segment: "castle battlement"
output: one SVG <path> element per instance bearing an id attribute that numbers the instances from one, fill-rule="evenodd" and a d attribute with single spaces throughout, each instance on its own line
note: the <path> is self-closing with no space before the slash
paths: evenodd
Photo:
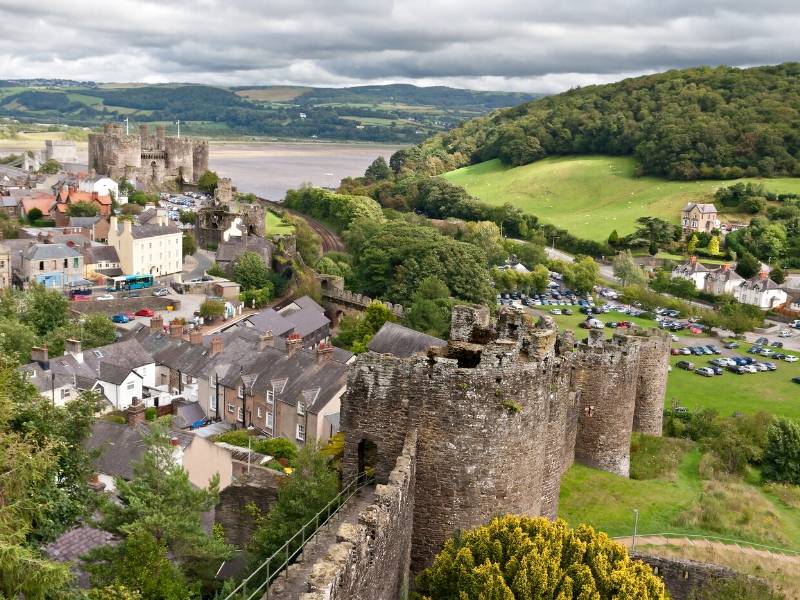
<path id="1" fill-rule="evenodd" d="M 405 358 L 368 352 L 358 356 L 348 375 L 348 390 L 342 401 L 342 428 L 346 436 L 343 463 L 343 479 L 353 477 L 364 467 L 364 443 L 376 444 L 376 478 L 384 484 L 400 456 L 409 431 L 417 432 L 416 497 L 411 555 L 414 569 L 424 568 L 454 530 L 475 527 L 501 512 L 556 517 L 561 474 L 575 461 L 627 477 L 633 428 L 660 434 L 670 339 L 659 332 L 615 335 L 606 340 L 600 331 L 577 345 L 571 332 L 560 332 L 550 317 L 537 319 L 520 309 L 502 306 L 495 320 L 484 306 L 456 306 L 453 311 L 449 344 Z"/>

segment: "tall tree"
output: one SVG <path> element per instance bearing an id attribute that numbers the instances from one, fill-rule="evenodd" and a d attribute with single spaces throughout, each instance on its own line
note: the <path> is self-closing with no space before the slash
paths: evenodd
<path id="1" fill-rule="evenodd" d="M 235 261 L 232 274 L 233 280 L 240 284 L 242 290 L 261 289 L 270 282 L 270 272 L 262 256 L 255 252 L 251 251 L 245 251 Z"/>
<path id="2" fill-rule="evenodd" d="M 218 185 L 219 177 L 215 171 L 205 170 L 198 179 L 197 187 L 206 194 L 213 195 Z"/>

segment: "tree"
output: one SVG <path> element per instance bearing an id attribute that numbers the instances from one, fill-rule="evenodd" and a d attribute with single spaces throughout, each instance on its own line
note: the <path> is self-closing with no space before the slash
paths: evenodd
<path id="1" fill-rule="evenodd" d="M 215 262 L 206 270 L 206 275 L 217 277 L 226 278 L 228 275 L 225 270 L 222 266 Z"/>
<path id="2" fill-rule="evenodd" d="M 63 294 L 56 290 L 49 290 L 38 284 L 32 284 L 25 293 L 21 318 L 22 322 L 30 326 L 39 336 L 44 336 L 55 329 L 67 323 L 69 307 L 69 302 Z"/>
<path id="3" fill-rule="evenodd" d="M 459 534 L 447 541 L 431 567 L 423 571 L 417 579 L 416 599 L 425 600 L 463 600 L 467 598 L 482 598 L 496 600 L 509 600 L 534 598 L 559 599 L 575 598 L 601 600 L 623 599 L 663 600 L 667 598 L 663 581 L 645 563 L 631 559 L 624 547 L 586 525 L 571 529 L 560 519 L 555 522 L 542 518 L 510 516 L 496 517 L 487 525 Z"/>
<path id="4" fill-rule="evenodd" d="M 42 164 L 38 170 L 39 173 L 44 174 L 55 174 L 59 172 L 62 168 L 60 163 L 54 159 L 48 159 Z"/>
<path id="5" fill-rule="evenodd" d="M 342 318 L 340 325 L 340 334 L 333 340 L 337 346 L 347 348 L 357 354 L 365 352 L 368 343 L 386 321 L 395 322 L 396 318 L 382 302 L 376 300 L 371 302 L 363 313 L 357 316 L 346 316 Z"/>
<path id="6" fill-rule="evenodd" d="M 800 425 L 795 421 L 781 418 L 775 420 L 769 427 L 767 437 L 767 443 L 762 460 L 762 477 L 767 481 L 773 481 L 789 483 L 795 485 L 800 485 Z"/>
<path id="7" fill-rule="evenodd" d="M 708 252 L 711 256 L 716 256 L 720 254 L 720 240 L 718 236 L 714 235 L 710 238 L 707 248 Z"/>
<path id="8" fill-rule="evenodd" d="M 15 356 L 17 360 L 23 363 L 28 362 L 31 348 L 36 345 L 37 341 L 35 332 L 31 327 L 21 322 L 14 318 L 0 318 L 0 353 L 9 356 Z"/>
<path id="9" fill-rule="evenodd" d="M 192 233 L 188 232 L 184 232 L 182 238 L 182 252 L 184 257 L 188 255 L 193 255 L 197 250 L 197 246 L 196 241 Z"/>
<path id="10" fill-rule="evenodd" d="M 786 277 L 785 271 L 780 268 L 775 268 L 770 271 L 769 276 L 774 282 L 778 284 L 784 284 Z"/>
<path id="11" fill-rule="evenodd" d="M 64 353 L 65 344 L 68 339 L 76 339 L 82 341 L 82 349 L 89 349 L 110 344 L 116 341 L 116 327 L 109 317 L 102 313 L 94 313 L 82 316 L 79 320 L 71 321 L 49 332 L 45 338 L 51 356 L 58 356 Z"/>
<path id="12" fill-rule="evenodd" d="M 271 282 L 261 288 L 246 290 L 240 293 L 240 301 L 248 308 L 262 308 L 268 305 L 270 301 L 274 298 L 274 287 Z"/>
<path id="13" fill-rule="evenodd" d="M 68 216 L 75 217 L 96 217 L 99 211 L 97 204 L 91 202 L 87 202 L 77 202 L 68 205 L 67 210 Z"/>
<path id="14" fill-rule="evenodd" d="M 687 244 L 687 251 L 689 255 L 694 255 L 696 251 L 699 241 L 697 234 L 692 234 L 692 235 Z"/>
<path id="15" fill-rule="evenodd" d="M 218 174 L 213 171 L 207 170 L 202 173 L 198 179 L 197 184 L 198 189 L 199 189 L 206 194 L 213 195 L 218 185 L 219 179 Z"/>
<path id="16" fill-rule="evenodd" d="M 205 301 L 200 305 L 199 310 L 200 316 L 209 321 L 222 317 L 225 313 L 225 305 L 221 300 L 210 299 Z"/>
<path id="17" fill-rule="evenodd" d="M 599 268 L 595 260 L 585 255 L 584 257 L 576 258 L 575 262 L 568 264 L 564 274 L 566 282 L 574 289 L 582 293 L 591 291 L 596 284 L 599 274 Z"/>
<path id="18" fill-rule="evenodd" d="M 379 156 L 368 166 L 365 172 L 365 177 L 370 180 L 377 181 L 391 179 L 393 174 L 391 170 L 382 156 Z"/>
<path id="19" fill-rule="evenodd" d="M 469 222 L 465 225 L 463 237 L 463 241 L 474 245 L 482 249 L 486 255 L 488 265 L 498 264 L 507 257 L 507 253 L 505 249 L 499 227 L 495 223 L 488 221 L 483 221 L 479 222 Z"/>
<path id="20" fill-rule="evenodd" d="M 423 279 L 417 292 L 414 296 L 411 304 L 404 313 L 404 323 L 408 327 L 435 337 L 446 338 L 449 330 L 451 306 L 448 287 L 439 279 L 434 276 Z"/>
<path id="21" fill-rule="evenodd" d="M 635 261 L 629 249 L 616 255 L 612 261 L 614 276 L 624 285 L 645 285 L 648 280 L 644 271 Z"/>
<path id="22" fill-rule="evenodd" d="M 28 211 L 27 212 L 27 219 L 29 223 L 34 223 L 42 219 L 43 215 L 42 211 L 35 207 Z"/>
<path id="23" fill-rule="evenodd" d="M 747 196 L 741 203 L 741 207 L 742 211 L 752 214 L 756 214 L 762 212 L 766 209 L 766 199 L 758 196 Z"/>
<path id="24" fill-rule="evenodd" d="M 195 224 L 197 219 L 197 213 L 192 211 L 188 211 L 180 210 L 179 213 L 179 219 L 181 223 L 186 224 Z"/>
<path id="25" fill-rule="evenodd" d="M 173 577 L 157 578 L 166 587 L 154 590 L 145 579 L 155 576 L 148 568 L 127 575 L 130 579 L 117 580 L 130 562 L 167 567 L 166 562 L 173 563 L 187 581 L 199 581 L 209 586 L 220 560 L 230 556 L 230 549 L 224 542 L 206 533 L 203 524 L 203 515 L 218 503 L 219 476 L 214 474 L 206 488 L 195 487 L 180 464 L 175 462 L 167 424 L 157 421 L 151 425 L 151 434 L 146 437 L 147 450 L 142 459 L 134 464 L 134 477 L 129 481 L 114 479 L 120 503 L 107 503 L 102 508 L 102 528 L 124 538 L 126 543 L 115 546 L 107 546 L 91 552 L 87 558 L 88 567 L 95 585 L 106 585 L 117 582 L 137 590 L 147 598 L 157 599 L 160 593 L 173 593 Z M 188 596 L 163 596 L 183 599 Z M 168 554 L 171 560 L 163 560 Z"/>
<path id="26" fill-rule="evenodd" d="M 252 251 L 245 251 L 238 257 L 234 263 L 232 271 L 232 276 L 233 280 L 240 284 L 242 290 L 245 291 L 256 289 L 262 289 L 270 283 L 270 272 L 261 255 Z"/>
<path id="27" fill-rule="evenodd" d="M 137 215 L 141 213 L 143 209 L 141 205 L 134 203 L 129 202 L 129 203 L 122 205 L 119 212 L 123 215 Z"/>
<path id="28" fill-rule="evenodd" d="M 761 268 L 760 262 L 751 254 L 746 252 L 740 256 L 737 262 L 735 272 L 746 279 L 748 279 L 758 274 Z"/>

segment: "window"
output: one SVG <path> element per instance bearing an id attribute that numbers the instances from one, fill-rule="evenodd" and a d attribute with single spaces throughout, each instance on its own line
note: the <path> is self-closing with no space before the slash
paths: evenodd
<path id="1" fill-rule="evenodd" d="M 68 268 L 68 260 L 69 259 L 65 258 L 63 260 L 63 268 L 66 269 Z"/>
<path id="2" fill-rule="evenodd" d="M 44 261 L 40 261 L 39 264 L 39 269 L 40 271 L 44 271 Z"/>
<path id="3" fill-rule="evenodd" d="M 244 418 L 243 417 L 243 409 L 240 407 L 239 406 L 237 413 L 237 419 L 239 422 L 243 422 Z"/>
<path id="4" fill-rule="evenodd" d="M 239 388 L 238 391 L 238 397 L 239 399 L 243 399 L 245 395 L 245 387 L 243 383 Z"/>
<path id="5" fill-rule="evenodd" d="M 131 381 L 126 386 L 128 391 L 131 391 L 135 389 L 135 382 Z"/>
<path id="6" fill-rule="evenodd" d="M 257 416 L 258 418 L 262 418 L 262 408 L 263 407 L 259 406 L 257 408 Z"/>
<path id="7" fill-rule="evenodd" d="M 267 390 L 266 395 L 266 401 L 269 405 L 273 403 L 274 395 L 274 391 L 270 390 Z"/>
<path id="8" fill-rule="evenodd" d="M 228 411 L 229 413 L 233 413 L 235 408 L 233 404 L 231 403 L 229 403 L 228 406 Z"/>
<path id="9" fill-rule="evenodd" d="M 273 417 L 272 413 L 268 411 L 266 415 L 266 421 L 265 419 L 266 426 L 267 428 L 272 429 L 273 425 Z"/>
<path id="10" fill-rule="evenodd" d="M 296 439 L 299 441 L 304 441 L 305 439 L 305 429 L 304 425 L 300 424 L 297 424 L 296 429 Z"/>
<path id="11" fill-rule="evenodd" d="M 70 390 L 65 388 L 62 388 L 61 393 L 61 398 L 62 400 L 70 397 Z"/>
<path id="12" fill-rule="evenodd" d="M 299 401 L 298 400 L 297 407 L 297 414 L 301 416 L 305 415 L 305 408 L 303 402 Z"/>

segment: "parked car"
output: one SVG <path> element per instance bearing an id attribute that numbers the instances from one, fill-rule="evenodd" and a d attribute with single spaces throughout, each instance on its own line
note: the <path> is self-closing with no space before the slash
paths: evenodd
<path id="1" fill-rule="evenodd" d="M 551 309 L 550 312 L 551 314 L 556 315 L 561 315 L 562 313 L 563 312 L 559 309 Z"/>
<path id="2" fill-rule="evenodd" d="M 711 368 L 707 367 L 702 367 L 695 370 L 695 373 L 706 377 L 713 377 L 715 374 L 713 370 Z"/>
<path id="3" fill-rule="evenodd" d="M 718 375 L 723 375 L 724 371 L 722 367 L 716 366 L 711 366 L 713 367 L 708 367 L 713 371 L 714 375 L 720 376 Z"/>
<path id="4" fill-rule="evenodd" d="M 764 362 L 760 364 L 762 364 L 766 366 L 768 371 L 776 371 L 778 366 L 774 364 L 776 363 L 770 362 Z"/>
<path id="5" fill-rule="evenodd" d="M 573 315 L 573 311 L 571 309 L 567 308 L 566 308 L 561 312 L 565 315 Z"/>
<path id="6" fill-rule="evenodd" d="M 755 343 L 758 345 L 767 345 L 769 342 L 768 338 L 764 337 L 759 337 L 756 341 Z"/>
<path id="7" fill-rule="evenodd" d="M 792 332 L 788 330 L 782 330 L 779 335 L 781 337 L 785 338 L 790 337 L 792 336 Z"/>
<path id="8" fill-rule="evenodd" d="M 735 342 L 729 342 L 723 345 L 727 349 L 735 349 L 739 347 L 739 344 Z"/>
<path id="9" fill-rule="evenodd" d="M 151 317 L 155 316 L 155 312 L 153 309 L 147 308 L 143 308 L 135 312 L 135 316 L 147 317 Z"/>
<path id="10" fill-rule="evenodd" d="M 679 361 L 676 366 L 679 368 L 689 371 L 695 370 L 694 369 L 694 364 L 688 361 Z"/>
<path id="11" fill-rule="evenodd" d="M 783 360 L 787 362 L 792 363 L 796 362 L 799 360 L 797 356 L 793 355 L 787 355 Z"/>
<path id="12" fill-rule="evenodd" d="M 81 302 L 92 301 L 93 299 L 91 295 L 75 295 L 71 297 L 71 300 L 77 302 Z"/>
<path id="13" fill-rule="evenodd" d="M 671 341 L 673 342 L 677 342 L 679 341 L 679 337 L 678 336 L 674 334 L 670 334 Z"/>
<path id="14" fill-rule="evenodd" d="M 796 376 L 791 379 L 791 381 L 795 383 L 800 384 L 800 376 Z"/>
<path id="15" fill-rule="evenodd" d="M 127 317 L 129 321 L 135 320 L 136 319 L 136 315 L 134 312 L 130 311 L 123 311 L 122 314 L 123 314 Z"/>
<path id="16" fill-rule="evenodd" d="M 112 322 L 122 324 L 127 323 L 131 320 L 124 314 L 120 313 L 121 314 L 116 314 L 111 317 Z"/>
<path id="17" fill-rule="evenodd" d="M 163 297 L 169 295 L 169 290 L 166 288 L 157 288 L 157 289 L 153 291 L 152 295 L 158 297 Z"/>
<path id="18" fill-rule="evenodd" d="M 101 301 L 108 301 L 113 300 L 115 299 L 113 295 L 109 294 L 104 294 L 97 297 L 96 300 Z"/>
<path id="19" fill-rule="evenodd" d="M 736 374 L 742 375 L 748 373 L 744 366 L 735 365 L 731 365 L 727 367 L 728 370 Z"/>
<path id="20" fill-rule="evenodd" d="M 779 341 L 774 341 L 770 343 L 770 346 L 776 348 L 783 348 L 783 343 Z"/>

